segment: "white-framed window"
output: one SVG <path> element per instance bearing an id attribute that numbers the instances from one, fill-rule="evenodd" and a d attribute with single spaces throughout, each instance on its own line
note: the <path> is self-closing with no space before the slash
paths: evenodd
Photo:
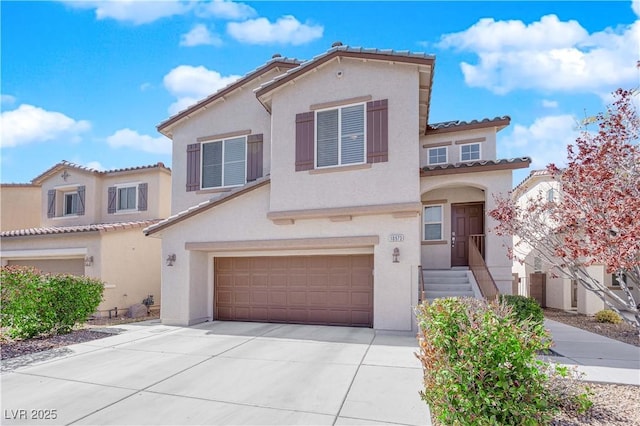
<path id="1" fill-rule="evenodd" d="M 78 191 L 73 191 L 71 192 L 64 192 L 64 196 L 63 214 L 64 216 L 77 215 L 78 213 Z"/>
<path id="2" fill-rule="evenodd" d="M 424 207 L 423 216 L 423 239 L 426 241 L 434 241 L 443 239 L 443 205 L 429 205 Z"/>
<path id="3" fill-rule="evenodd" d="M 550 188 L 547 192 L 547 201 L 550 202 L 554 202 L 556 197 L 556 192 L 554 188 Z"/>
<path id="4" fill-rule="evenodd" d="M 534 272 L 537 273 L 542 272 L 542 259 L 539 257 L 535 256 L 534 259 Z"/>
<path id="5" fill-rule="evenodd" d="M 203 143 L 202 148 L 201 189 L 225 187 L 243 185 L 246 183 L 246 136 L 233 138 Z"/>
<path id="6" fill-rule="evenodd" d="M 365 103 L 359 103 L 336 108 L 316 111 L 315 122 L 315 132 L 316 168 L 328 167 L 364 163 L 366 159 L 365 133 L 366 125 Z"/>
<path id="7" fill-rule="evenodd" d="M 460 159 L 462 162 L 478 160 L 481 158 L 481 151 L 479 143 L 473 143 L 471 144 L 466 144 L 460 145 Z"/>
<path id="8" fill-rule="evenodd" d="M 121 186 L 117 187 L 117 211 L 137 210 L 137 201 L 138 197 L 137 190 L 138 185 L 132 185 L 130 186 Z"/>
<path id="9" fill-rule="evenodd" d="M 440 164 L 447 163 L 447 147 L 435 147 L 428 149 L 428 158 L 427 160 L 429 165 Z"/>

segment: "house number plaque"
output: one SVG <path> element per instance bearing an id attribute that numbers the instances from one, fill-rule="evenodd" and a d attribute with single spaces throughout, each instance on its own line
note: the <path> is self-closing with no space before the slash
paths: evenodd
<path id="1" fill-rule="evenodd" d="M 404 240 L 404 234 L 390 234 L 388 238 L 389 242 L 403 242 Z"/>

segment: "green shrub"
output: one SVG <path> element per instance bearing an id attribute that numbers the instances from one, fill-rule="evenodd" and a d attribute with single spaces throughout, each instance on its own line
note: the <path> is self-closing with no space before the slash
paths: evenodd
<path id="1" fill-rule="evenodd" d="M 499 300 L 511 307 L 517 319 L 521 321 L 528 319 L 530 319 L 539 324 L 543 324 L 544 320 L 544 317 L 542 309 L 536 300 L 532 298 L 518 295 L 500 295 Z"/>
<path id="2" fill-rule="evenodd" d="M 610 310 L 600 310 L 595 315 L 595 320 L 600 323 L 605 323 L 618 324 L 623 322 L 623 320 L 619 314 L 614 311 Z"/>
<path id="3" fill-rule="evenodd" d="M 537 359 L 538 351 L 548 349 L 551 343 L 549 337 L 541 323 L 528 319 L 517 321 L 510 307 L 502 303 L 489 303 L 485 301 L 467 298 L 435 299 L 432 304 L 424 303 L 417 308 L 420 350 L 418 357 L 423 364 L 424 380 L 424 389 L 421 393 L 422 398 L 429 406 L 433 415 L 441 422 L 448 425 L 536 425 L 548 423 L 557 409 L 547 384 L 549 378 L 540 367 L 546 363 Z"/>
<path id="4" fill-rule="evenodd" d="M 32 268 L 10 266 L 0 269 L 0 279 L 2 284 L 0 314 L 0 326 L 8 328 L 8 335 L 15 338 L 28 338 L 43 334 L 62 334 L 70 332 L 78 322 L 84 322 L 88 316 L 94 312 L 102 299 L 104 286 L 101 281 L 83 276 L 61 275 L 42 275 Z"/>

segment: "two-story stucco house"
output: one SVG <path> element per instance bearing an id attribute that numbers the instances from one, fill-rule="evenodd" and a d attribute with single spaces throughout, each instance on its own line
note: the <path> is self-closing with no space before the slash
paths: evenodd
<path id="1" fill-rule="evenodd" d="M 115 314 L 115 307 L 123 314 L 129 306 L 140 303 L 152 294 L 156 307 L 160 306 L 161 259 L 161 245 L 159 241 L 145 237 L 141 230 L 169 216 L 170 202 L 171 171 L 161 163 L 153 165 L 105 171 L 100 171 L 62 161 L 35 178 L 27 186 L 7 185 L 2 187 L 2 212 L 16 228 L 3 230 L 0 234 L 1 242 L 0 258 L 3 266 L 10 265 L 32 266 L 46 273 L 65 273 L 95 277 L 105 281 L 104 301 L 98 307 L 99 315 Z M 19 212 L 38 207 L 38 224 L 20 228 Z M 22 204 L 26 195 L 20 188 L 29 190 L 29 200 L 34 187 L 38 189 L 38 199 L 29 204 Z"/>
<path id="2" fill-rule="evenodd" d="M 473 234 L 499 289 L 510 293 L 511 265 L 504 246 L 511 241 L 485 232 L 492 224 L 483 212 L 492 206 L 491 193 L 510 190 L 512 168 L 528 167 L 529 159 L 496 160 L 496 132 L 510 123 L 507 117 L 481 121 L 428 124 L 435 57 L 429 55 L 346 47 L 337 42 L 330 50 L 304 63 L 275 55 L 270 61 L 223 89 L 158 125 L 159 131 L 173 140 L 172 216 L 145 229 L 146 235 L 162 238 L 163 257 L 174 260 L 162 270 L 163 324 L 190 324 L 210 320 L 245 320 L 373 327 L 377 329 L 410 330 L 414 327 L 414 311 L 421 289 L 422 269 L 466 268 L 469 263 L 468 242 Z"/>
<path id="3" fill-rule="evenodd" d="M 587 290 L 575 281 L 565 277 L 548 264 L 530 247 L 523 247 L 521 243 L 517 248 L 519 256 L 525 257 L 523 264 L 518 261 L 513 261 L 513 273 L 517 275 L 520 283 L 519 290 L 524 295 L 529 295 L 532 284 L 542 286 L 544 291 L 538 292 L 543 299 L 543 306 L 565 310 L 575 309 L 578 313 L 592 315 L 605 308 L 605 304 L 596 294 Z M 545 170 L 533 170 L 514 190 L 512 194 L 513 198 L 523 209 L 530 200 L 540 197 L 548 201 L 559 200 L 562 196 L 562 186 Z M 613 275 L 607 272 L 607 268 L 601 264 L 594 264 L 587 268 L 591 277 L 602 283 L 623 299 L 627 299 Z M 632 288 L 631 290 L 635 300 L 640 300 L 640 289 Z M 518 240 L 514 236 L 514 246 Z"/>

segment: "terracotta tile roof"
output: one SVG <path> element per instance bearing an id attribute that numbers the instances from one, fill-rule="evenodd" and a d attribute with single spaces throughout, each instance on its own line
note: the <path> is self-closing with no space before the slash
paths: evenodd
<path id="1" fill-rule="evenodd" d="M 449 174 L 459 173 L 474 172 L 501 170 L 524 168 L 528 167 L 532 159 L 528 157 L 521 157 L 519 158 L 492 160 L 485 160 L 465 162 L 427 166 L 421 168 L 421 176 L 429 176 Z"/>
<path id="2" fill-rule="evenodd" d="M 29 183 L 2 183 L 1 182 L 0 187 L 35 187 L 40 187 L 40 185 Z"/>
<path id="3" fill-rule="evenodd" d="M 124 222 L 108 223 L 84 225 L 71 226 L 51 227 L 33 228 L 6 231 L 0 232 L 0 237 L 4 238 L 11 237 L 20 237 L 46 235 L 67 234 L 71 233 L 94 232 L 107 232 L 135 228 L 143 228 L 154 224 L 160 221 L 160 219 L 147 220 Z"/>
<path id="4" fill-rule="evenodd" d="M 464 130 L 469 130 L 478 128 L 493 127 L 499 127 L 499 130 L 509 125 L 511 120 L 510 116 L 501 116 L 503 117 L 486 118 L 479 120 L 464 121 L 458 120 L 443 122 L 428 124 L 426 129 L 425 134 L 441 133 Z"/>
<path id="5" fill-rule="evenodd" d="M 539 177 L 551 176 L 549 172 L 545 169 L 540 169 L 538 170 L 532 170 L 528 176 L 521 182 L 517 185 L 516 185 L 512 191 L 512 194 L 515 196 L 520 192 L 526 189 L 527 184 L 534 178 Z"/>
<path id="6" fill-rule="evenodd" d="M 254 78 L 275 68 L 279 67 L 290 68 L 297 67 L 302 61 L 292 58 L 288 58 L 274 55 L 274 57 L 263 65 L 249 72 L 234 82 L 221 89 L 191 106 L 170 117 L 156 126 L 159 132 L 168 136 L 164 131 L 170 126 L 176 123 L 219 98 L 223 97 Z"/>
<path id="7" fill-rule="evenodd" d="M 221 196 L 216 197 L 200 203 L 187 209 L 177 213 L 146 228 L 143 231 L 145 235 L 150 235 L 181 221 L 198 214 L 204 211 L 221 204 L 246 193 L 270 183 L 270 177 L 267 176 L 248 183 L 241 187 L 235 188 Z"/>
<path id="8" fill-rule="evenodd" d="M 43 180 L 59 170 L 63 168 L 71 168 L 93 174 L 98 175 L 105 175 L 123 172 L 134 171 L 157 168 L 170 171 L 170 168 L 166 167 L 161 161 L 155 164 L 108 170 L 102 171 L 92 168 L 74 163 L 64 160 L 56 164 L 32 180 L 32 184 L 38 184 Z"/>

